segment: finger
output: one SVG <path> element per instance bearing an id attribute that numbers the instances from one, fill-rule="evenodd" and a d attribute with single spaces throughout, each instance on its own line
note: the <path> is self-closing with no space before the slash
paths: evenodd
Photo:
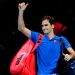
<path id="1" fill-rule="evenodd" d="M 64 58 L 65 61 L 68 61 L 68 58 Z"/>
<path id="2" fill-rule="evenodd" d="M 28 2 L 26 5 L 26 8 L 29 4 Z"/>
<path id="3" fill-rule="evenodd" d="M 69 61 L 71 59 L 68 57 L 63 58 L 67 61 Z"/>
<path id="4" fill-rule="evenodd" d="M 20 6 L 20 3 L 19 4 Z"/>
<path id="5" fill-rule="evenodd" d="M 24 3 L 20 3 L 23 5 L 25 5 L 25 2 L 22 2 Z"/>
<path id="6" fill-rule="evenodd" d="M 19 7 L 20 9 L 26 5 L 22 3 L 18 5 L 20 6 Z"/>
<path id="7" fill-rule="evenodd" d="M 18 8 L 20 8 L 21 10 L 21 5 L 19 3 Z"/>
<path id="8" fill-rule="evenodd" d="M 21 3 L 19 3 L 18 7 L 21 8 Z"/>
<path id="9" fill-rule="evenodd" d="M 69 59 L 66 59 L 66 61 L 69 61 Z"/>
<path id="10" fill-rule="evenodd" d="M 24 2 L 23 2 L 24 4 L 26 3 Z"/>
<path id="11" fill-rule="evenodd" d="M 66 54 L 62 53 L 64 57 Z"/>

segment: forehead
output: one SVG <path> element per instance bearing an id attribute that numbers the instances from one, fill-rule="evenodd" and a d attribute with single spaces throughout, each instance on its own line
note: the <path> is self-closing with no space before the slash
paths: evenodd
<path id="1" fill-rule="evenodd" d="M 49 20 L 45 19 L 47 20 L 43 20 L 42 23 L 42 25 L 47 24 L 49 24 Z"/>

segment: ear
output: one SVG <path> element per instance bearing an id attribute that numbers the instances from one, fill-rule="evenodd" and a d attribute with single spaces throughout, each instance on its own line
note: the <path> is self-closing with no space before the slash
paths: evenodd
<path id="1" fill-rule="evenodd" d="M 53 23 L 52 26 L 53 30 L 55 26 Z"/>

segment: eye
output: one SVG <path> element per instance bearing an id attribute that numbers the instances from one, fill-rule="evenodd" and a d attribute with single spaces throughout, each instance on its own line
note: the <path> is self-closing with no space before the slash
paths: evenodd
<path id="1" fill-rule="evenodd" d="M 48 26 L 48 24 L 45 24 L 45 26 Z"/>
<path id="2" fill-rule="evenodd" d="M 44 26 L 48 26 L 48 24 L 44 24 L 43 26 L 42 24 L 42 28 Z"/>

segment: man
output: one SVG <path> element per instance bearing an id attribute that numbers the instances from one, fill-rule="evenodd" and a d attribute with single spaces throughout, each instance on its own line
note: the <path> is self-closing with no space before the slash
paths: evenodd
<path id="1" fill-rule="evenodd" d="M 60 56 L 60 44 L 59 37 L 54 34 L 53 30 L 55 25 L 55 21 L 53 17 L 47 16 L 45 16 L 42 20 L 42 30 L 44 34 L 44 38 L 43 38 L 41 43 L 37 49 L 36 48 L 37 58 L 37 67 L 38 65 L 37 75 L 59 75 L 58 72 L 57 67 L 57 63 Z M 40 33 L 32 31 L 27 28 L 26 29 L 25 23 L 23 17 L 24 10 L 27 8 L 28 4 L 22 3 L 20 3 L 18 7 L 19 9 L 18 24 L 18 30 L 20 31 L 33 41 L 35 44 L 37 40 Z M 64 59 L 67 61 L 68 61 L 73 58 L 75 58 L 75 54 L 73 48 L 72 50 L 71 46 L 65 37 L 62 37 L 63 41 L 65 45 L 65 46 L 70 54 L 62 54 L 64 55 Z"/>

